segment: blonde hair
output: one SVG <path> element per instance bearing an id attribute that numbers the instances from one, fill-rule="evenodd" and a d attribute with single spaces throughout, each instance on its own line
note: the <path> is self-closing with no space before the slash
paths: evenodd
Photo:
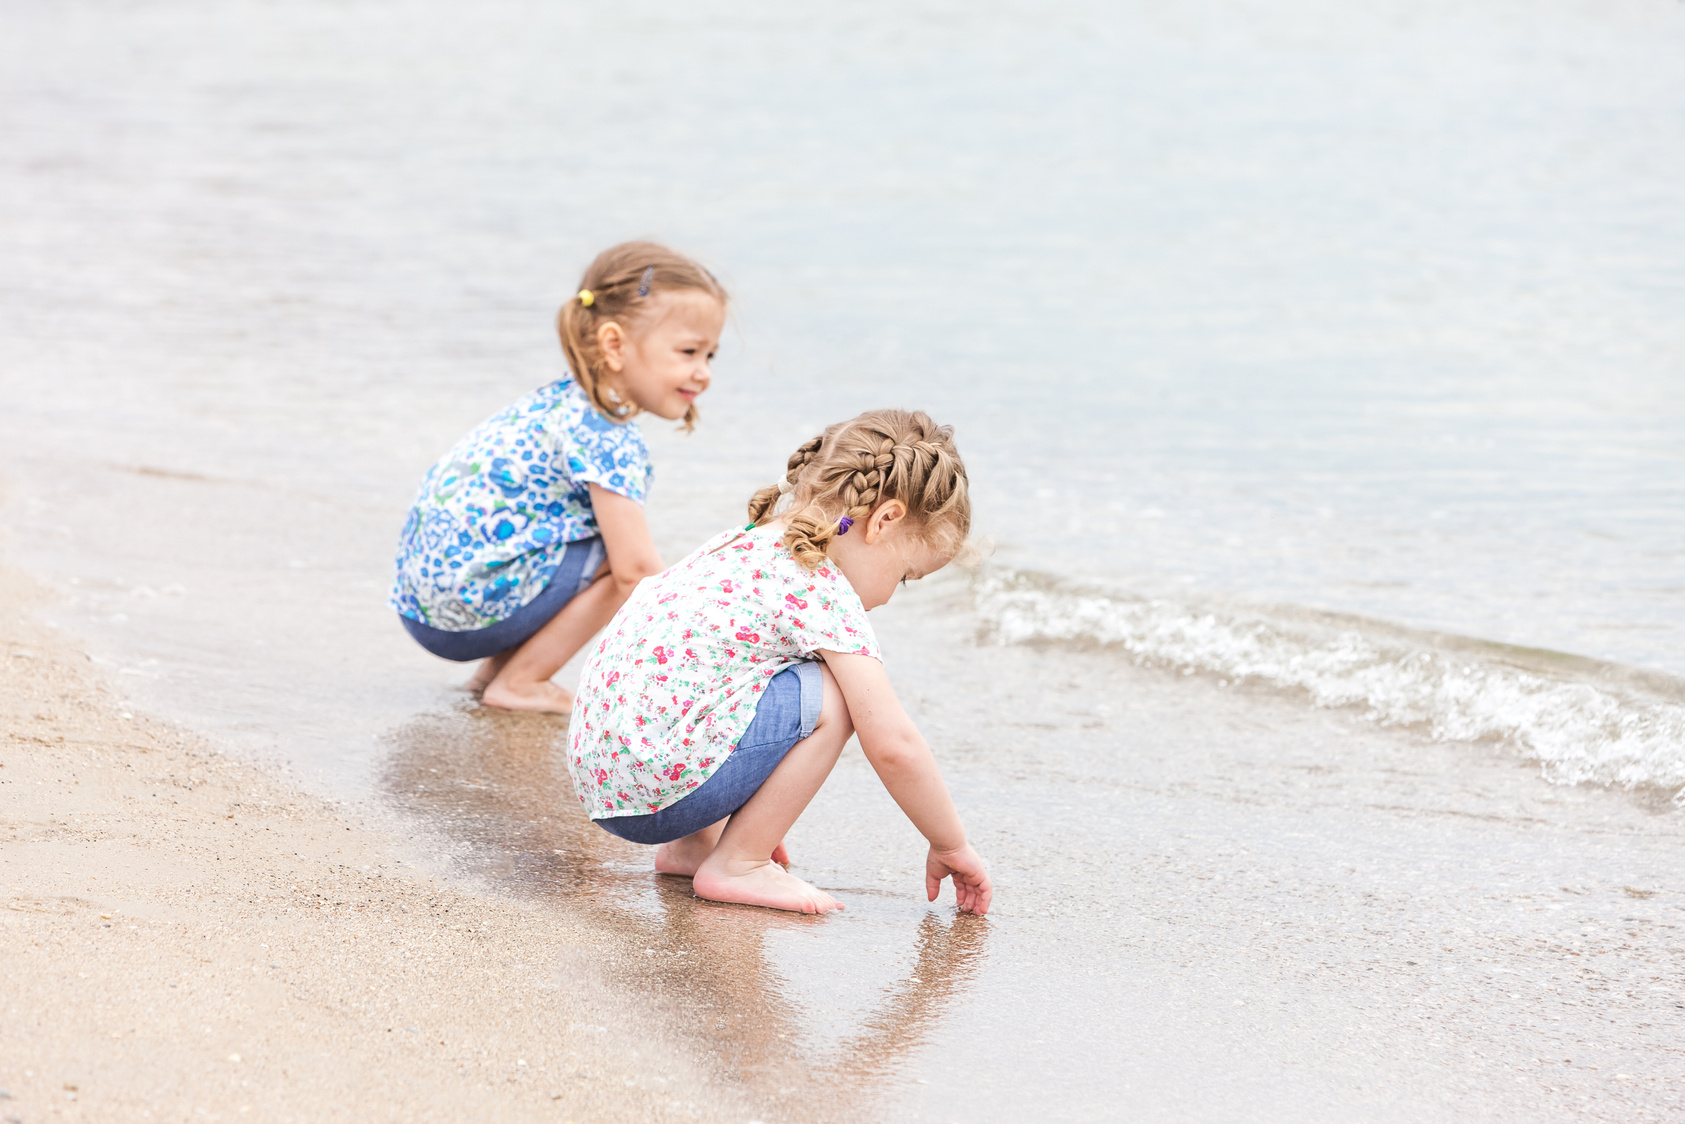
<path id="1" fill-rule="evenodd" d="M 690 258 L 653 242 L 634 241 L 618 244 L 599 254 L 582 276 L 577 293 L 563 304 L 557 315 L 557 328 L 565 358 L 576 380 L 599 411 L 610 420 L 622 424 L 641 412 L 635 403 L 607 399 L 603 379 L 606 369 L 599 343 L 598 330 L 603 323 L 614 320 L 629 330 L 648 314 L 650 298 L 661 292 L 691 290 L 707 293 L 725 306 L 728 302 L 727 292 L 711 272 Z M 698 415 L 692 404 L 683 417 L 683 429 L 692 430 Z"/>
<path id="2" fill-rule="evenodd" d="M 887 409 L 866 412 L 848 422 L 838 423 L 804 443 L 790 456 L 782 483 L 759 489 L 749 501 L 748 516 L 756 526 L 771 518 L 783 495 L 791 495 L 783 541 L 801 565 L 811 569 L 825 560 L 841 519 L 864 520 L 883 502 L 897 499 L 907 506 L 907 517 L 923 539 L 949 556 L 959 551 L 971 529 L 967 473 L 953 440 L 952 427 L 936 425 L 924 412 Z"/>

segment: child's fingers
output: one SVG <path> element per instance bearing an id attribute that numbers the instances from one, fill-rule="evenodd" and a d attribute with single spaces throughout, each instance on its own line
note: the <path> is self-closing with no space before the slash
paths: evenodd
<path id="1" fill-rule="evenodd" d="M 940 891 L 941 883 L 941 878 L 933 874 L 927 868 L 926 877 L 927 901 L 935 901 Z"/>
<path id="2" fill-rule="evenodd" d="M 957 894 L 962 910 L 980 915 L 986 913 L 992 898 L 992 888 L 986 875 L 980 878 L 974 875 L 965 877 L 963 881 L 957 875 L 955 879 Z"/>

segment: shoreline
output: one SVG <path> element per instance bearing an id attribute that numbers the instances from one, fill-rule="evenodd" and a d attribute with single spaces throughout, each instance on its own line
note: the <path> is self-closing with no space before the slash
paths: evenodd
<path id="1" fill-rule="evenodd" d="M 298 793 L 282 775 L 119 707 L 120 695 L 65 638 L 33 620 L 50 603 L 28 580 L 0 570 L 0 795 L 8 978 L 17 980 L 0 1029 L 0 1116 L 41 1119 L 221 1119 L 852 1120 L 1101 1118 L 1124 1092 L 1145 1120 L 1301 1119 L 1306 1111 L 1380 1121 L 1459 1113 L 1513 1121 L 1677 1114 L 1685 1054 L 1673 1045 L 1679 948 L 1678 825 L 1614 791 L 1541 785 L 1503 747 L 1441 744 L 1269 691 L 1147 669 L 1098 650 L 1077 661 L 1054 645 L 976 645 L 961 585 L 934 583 L 878 624 L 918 723 L 944 744 L 944 766 L 1005 894 L 984 920 L 924 902 L 917 840 L 861 755 L 848 753 L 789 839 L 801 873 L 850 906 L 820 918 L 697 902 L 684 880 L 652 874 L 647 851 L 601 832 L 573 807 L 553 720 L 491 712 L 444 693 L 380 738 L 372 800 L 347 807 Z M 1004 686 L 984 698 L 950 689 L 963 677 Z M 1052 830 L 1034 799 L 1053 796 L 1065 807 Z"/>
<path id="2" fill-rule="evenodd" d="M 47 600 L 37 585 L 15 571 L 0 571 L 0 809 L 4 809 L 0 875 L 6 898 L 3 969 L 9 983 L 0 1024 L 0 1111 L 25 1121 L 174 1119 L 341 1120 L 480 1118 L 549 1120 L 745 1119 L 744 1108 L 673 1048 L 654 1044 L 615 1008 L 627 1003 L 593 981 L 586 965 L 593 955 L 614 955 L 588 921 L 527 903 L 471 894 L 428 873 L 404 841 L 290 785 L 262 767 L 221 754 L 201 740 L 129 709 L 66 639 L 27 615 Z"/>

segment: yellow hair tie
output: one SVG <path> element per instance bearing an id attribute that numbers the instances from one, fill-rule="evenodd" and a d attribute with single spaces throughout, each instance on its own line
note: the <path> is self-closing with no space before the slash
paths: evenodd
<path id="1" fill-rule="evenodd" d="M 578 294 L 578 299 L 581 305 L 588 307 L 594 303 L 594 295 L 589 289 L 582 289 Z"/>

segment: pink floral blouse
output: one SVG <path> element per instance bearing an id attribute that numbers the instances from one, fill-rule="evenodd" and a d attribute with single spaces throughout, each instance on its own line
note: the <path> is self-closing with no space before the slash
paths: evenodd
<path id="1" fill-rule="evenodd" d="M 653 813 L 673 804 L 702 784 L 732 751 L 752 721 L 759 695 L 773 676 L 821 649 L 881 658 L 865 609 L 846 578 L 828 562 L 809 572 L 784 547 L 779 527 L 722 533 L 667 571 L 640 583 L 605 631 L 582 675 L 571 722 L 569 760 L 577 795 L 591 816 L 598 819 Z"/>

